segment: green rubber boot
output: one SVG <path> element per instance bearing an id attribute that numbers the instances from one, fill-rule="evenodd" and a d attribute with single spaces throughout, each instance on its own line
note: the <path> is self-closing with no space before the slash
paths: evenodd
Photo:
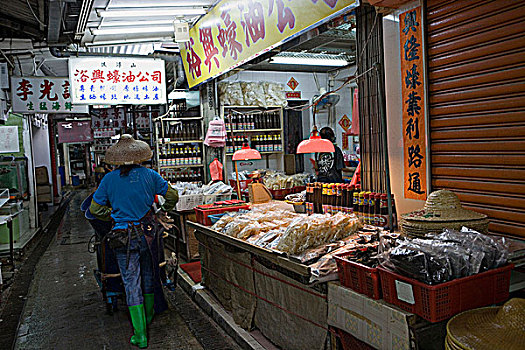
<path id="1" fill-rule="evenodd" d="M 154 294 L 144 294 L 144 306 L 146 318 L 146 321 L 147 325 L 151 324 L 154 314 Z"/>
<path id="2" fill-rule="evenodd" d="M 147 348 L 146 322 L 145 313 L 143 304 L 138 305 L 129 307 L 130 314 L 134 330 L 134 334 L 131 338 L 130 343 L 137 346 L 140 348 Z"/>

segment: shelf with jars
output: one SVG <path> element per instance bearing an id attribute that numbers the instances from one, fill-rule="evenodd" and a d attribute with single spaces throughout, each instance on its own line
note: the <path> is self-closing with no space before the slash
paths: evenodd
<path id="1" fill-rule="evenodd" d="M 221 108 L 221 116 L 224 120 L 227 133 L 226 145 L 224 151 L 226 157 L 231 157 L 235 151 L 240 150 L 244 142 L 248 142 L 251 148 L 258 150 L 266 161 L 266 168 L 276 170 L 284 170 L 284 164 L 283 108 L 280 106 L 268 106 L 264 108 L 256 106 L 233 106 L 223 105 Z M 225 163 L 227 175 L 231 172 L 229 168 L 233 165 Z"/>
<path id="2" fill-rule="evenodd" d="M 198 113 L 198 107 L 191 110 L 185 110 L 185 101 L 177 101 L 170 115 L 155 120 L 156 150 L 156 161 L 157 169 L 162 176 L 172 182 L 182 181 L 197 182 L 204 182 L 205 178 L 205 168 L 203 163 L 205 150 L 203 146 L 203 136 L 204 132 L 202 122 L 203 118 Z"/>

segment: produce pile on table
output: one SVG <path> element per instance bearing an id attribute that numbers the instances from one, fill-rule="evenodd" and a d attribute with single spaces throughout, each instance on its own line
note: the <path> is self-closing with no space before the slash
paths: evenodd
<path id="1" fill-rule="evenodd" d="M 281 172 L 270 170 L 259 169 L 254 171 L 243 171 L 239 172 L 239 180 L 246 180 L 250 179 L 254 177 L 258 178 L 262 178 L 263 182 L 265 186 L 272 190 L 287 189 L 295 187 L 299 187 L 306 186 L 306 184 L 311 182 L 313 176 L 310 174 L 303 173 L 291 175 L 286 175 Z M 231 173 L 231 178 L 234 179 L 236 178 L 236 173 Z"/>
<path id="2" fill-rule="evenodd" d="M 312 274 L 320 278 L 337 272 L 337 267 L 333 255 L 361 250 L 376 253 L 380 235 L 384 234 L 382 230 L 373 226 L 362 227 L 355 215 L 339 213 L 333 215 L 325 214 L 304 215 L 281 209 L 272 203 L 259 206 L 246 213 L 227 213 L 211 228 L 227 235 L 244 240 L 252 245 L 285 253 L 291 258 L 311 267 Z"/>
<path id="3" fill-rule="evenodd" d="M 198 184 L 183 182 L 179 182 L 172 184 L 172 187 L 177 190 L 179 195 L 195 195 L 199 194 L 208 195 L 212 195 L 227 194 L 232 193 L 232 187 L 220 181 L 206 185 L 199 186 Z"/>

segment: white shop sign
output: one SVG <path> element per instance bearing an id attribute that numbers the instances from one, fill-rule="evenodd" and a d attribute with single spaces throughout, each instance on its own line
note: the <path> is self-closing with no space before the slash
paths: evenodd
<path id="1" fill-rule="evenodd" d="M 81 105 L 74 105 L 71 96 L 71 85 L 68 77 L 11 77 L 12 108 L 14 113 L 89 113 L 89 106 Z"/>
<path id="2" fill-rule="evenodd" d="M 150 105 L 166 103 L 166 81 L 164 61 L 160 59 L 140 58 L 94 57 L 86 57 L 82 58 L 69 58 L 69 75 L 72 85 L 72 97 L 74 103 L 85 104 L 116 105 L 120 104 L 133 105 Z"/>

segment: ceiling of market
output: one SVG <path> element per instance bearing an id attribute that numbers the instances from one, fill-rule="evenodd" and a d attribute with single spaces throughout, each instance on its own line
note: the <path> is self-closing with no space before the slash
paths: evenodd
<path id="1" fill-rule="evenodd" d="M 48 47 L 58 47 L 63 53 L 65 48 L 73 53 L 104 55 L 174 55 L 178 53 L 178 45 L 173 42 L 173 23 L 175 19 L 193 24 L 220 0 L 23 0 L 2 1 L 0 8 L 0 47 L 1 53 L 13 58 L 11 64 L 21 68 L 24 75 L 28 72 L 34 74 L 41 70 L 46 75 L 67 76 L 67 58 L 56 58 L 49 52 Z M 308 71 L 323 72 L 334 70 L 339 66 L 336 61 L 353 64 L 355 53 L 355 28 L 353 16 L 347 16 L 323 25 L 286 43 L 280 47 L 256 59 L 242 68 L 252 70 Z M 307 60 L 319 62 L 319 65 L 291 64 L 277 64 L 292 57 L 297 62 Z"/>

